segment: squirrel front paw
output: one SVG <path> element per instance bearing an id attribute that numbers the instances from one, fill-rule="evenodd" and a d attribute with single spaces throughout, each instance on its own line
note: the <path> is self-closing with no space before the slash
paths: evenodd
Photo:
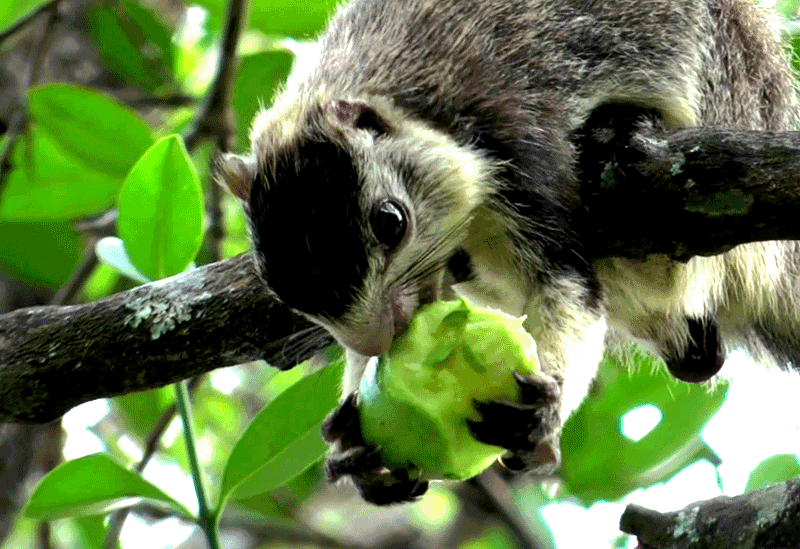
<path id="1" fill-rule="evenodd" d="M 418 471 L 412 468 L 399 468 L 391 469 L 383 463 L 380 453 L 380 448 L 369 445 L 363 439 L 356 401 L 356 394 L 352 393 L 329 417 L 324 423 L 322 429 L 323 438 L 333 446 L 325 464 L 326 477 L 332 482 L 347 477 L 353 482 L 363 499 L 373 504 L 380 505 L 412 501 L 425 493 L 429 483 L 419 479 Z"/>
<path id="2" fill-rule="evenodd" d="M 514 376 L 520 390 L 520 402 L 501 400 L 485 402 L 474 400 L 474 406 L 481 416 L 479 421 L 466 420 L 472 435 L 481 442 L 505 448 L 510 452 L 501 458 L 501 463 L 509 469 L 516 471 L 532 471 L 543 474 L 553 473 L 560 463 L 560 445 L 559 436 L 561 424 L 560 411 L 561 388 L 558 382 L 548 377 L 537 375 L 523 376 L 514 371 Z"/>

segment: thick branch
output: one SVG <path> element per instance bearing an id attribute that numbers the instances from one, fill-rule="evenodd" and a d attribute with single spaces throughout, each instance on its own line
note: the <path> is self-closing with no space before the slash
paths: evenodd
<path id="1" fill-rule="evenodd" d="M 684 261 L 695 255 L 714 255 L 746 242 L 770 240 L 800 240 L 800 132 L 768 132 L 721 130 L 694 128 L 668 133 L 659 132 L 632 114 L 629 128 L 620 124 L 619 111 L 614 110 L 607 120 L 595 121 L 580 142 L 583 150 L 579 164 L 584 192 L 583 201 L 588 214 L 583 232 L 593 257 L 619 256 L 638 259 L 656 253 Z"/>
<path id="2" fill-rule="evenodd" d="M 202 267 L 190 273 L 146 285 L 89 304 L 63 307 L 36 307 L 19 310 L 0 316 L 0 421 L 23 421 L 44 422 L 58 417 L 77 404 L 94 399 L 159 387 L 220 367 L 261 359 L 277 366 L 290 366 L 331 341 L 326 337 L 316 337 L 313 342 L 289 336 L 298 333 L 308 335 L 312 325 L 269 296 L 253 270 L 249 256 L 245 255 Z"/>
<path id="3" fill-rule="evenodd" d="M 266 295 L 246 256 L 202 267 L 193 273 L 141 287 L 92 304 L 69 307 L 44 307 L 24 310 L 0 316 L 0 421 L 49 421 L 82 401 L 160 386 L 223 366 L 263 358 L 278 366 L 289 366 L 322 346 L 318 336 L 309 348 L 306 337 L 286 338 L 300 330 L 311 330 L 311 325 Z M 779 238 L 800 239 L 800 134 L 716 131 L 700 129 L 658 134 L 638 117 L 627 133 L 619 130 L 618 120 L 589 127 L 579 143 L 583 150 L 579 164 L 585 189 L 586 226 L 575 228 L 595 257 L 614 255 L 636 258 L 655 252 L 679 259 L 722 252 L 741 242 Z M 297 348 L 282 354 L 287 342 Z"/>
<path id="4" fill-rule="evenodd" d="M 800 546 L 800 478 L 762 490 L 735 497 L 721 497 L 694 503 L 677 512 L 661 513 L 633 505 L 628 506 L 621 519 L 620 527 L 623 532 L 637 536 L 641 549 L 784 549 Z"/>

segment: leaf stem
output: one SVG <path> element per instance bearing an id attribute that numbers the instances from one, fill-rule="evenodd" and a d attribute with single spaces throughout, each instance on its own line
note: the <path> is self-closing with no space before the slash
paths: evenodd
<path id="1" fill-rule="evenodd" d="M 216 512 L 209 507 L 196 448 L 196 440 L 192 418 L 190 400 L 186 382 L 182 381 L 174 384 L 178 406 L 183 424 L 184 437 L 187 449 L 187 454 L 197 497 L 199 514 L 198 523 L 205 533 L 210 549 L 220 549 L 217 530 L 217 521 Z"/>

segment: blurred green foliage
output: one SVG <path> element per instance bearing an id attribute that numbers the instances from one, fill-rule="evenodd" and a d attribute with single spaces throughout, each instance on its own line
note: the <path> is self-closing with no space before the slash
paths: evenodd
<path id="1" fill-rule="evenodd" d="M 152 281 L 191 268 L 204 236 L 203 192 L 208 192 L 209 147 L 188 153 L 175 133 L 189 126 L 209 82 L 208 69 L 215 62 L 227 1 L 200 0 L 195 3 L 206 11 L 199 28 L 187 29 L 188 19 L 174 29 L 146 4 L 124 0 L 99 4 L 87 13 L 87 23 L 103 61 L 123 80 L 165 101 L 172 94 L 196 95 L 195 103 L 166 113 L 156 122 L 146 123 L 141 113 L 103 93 L 70 84 L 48 84 L 28 90 L 30 122 L 15 144 L 0 204 L 0 269 L 8 276 L 54 289 L 66 281 L 82 255 L 83 240 L 74 228 L 75 222 L 119 206 L 119 231 L 124 243 L 95 272 L 83 292 L 86 299 L 98 299 L 134 282 L 124 277 L 131 265 Z M 279 374 L 262 363 L 215 371 L 194 392 L 198 447 L 215 502 L 237 516 L 256 514 L 265 525 L 295 525 L 301 506 L 328 497 L 320 463 L 326 449 L 318 432 L 321 421 L 336 403 L 341 364 L 317 372 L 307 364 Z M 594 390 L 564 428 L 562 482 L 558 491 L 530 490 L 531 482 L 519 484 L 516 500 L 531 530 L 538 531 L 542 547 L 555 546 L 538 511 L 552 501 L 616 501 L 636 489 L 663 482 L 699 459 L 715 459 L 699 433 L 726 398 L 724 384 L 712 391 L 675 382 L 648 357 L 639 356 L 631 369 L 610 358 L 603 364 Z M 104 441 L 106 452 L 72 460 L 54 470 L 36 487 L 26 509 L 29 518 L 77 517 L 59 524 L 73 536 L 61 546 L 100 548 L 107 527 L 97 512 L 127 501 L 157 502 L 181 516 L 192 516 L 188 503 L 130 469 L 137 456 L 131 445 L 141 450 L 153 426 L 174 401 L 173 391 L 162 389 L 113 399 L 108 415 L 91 429 Z M 288 75 L 295 60 L 284 39 L 311 39 L 320 31 L 336 4 L 333 0 L 253 0 L 249 6 L 248 51 L 241 57 L 231 95 L 238 148 L 247 149 L 249 123 L 262 104 L 267 106 Z M 457 503 L 458 485 L 436 485 L 429 497 L 435 504 L 410 506 L 407 521 L 430 528 L 455 524 L 463 506 Z M 227 258 L 248 248 L 246 223 L 237 202 L 228 196 L 223 201 L 224 223 L 223 253 Z M 795 454 L 769 457 L 751 474 L 748 491 L 800 474 Z M 621 429 L 624 416 L 644 406 L 656 407 L 661 415 L 656 427 L 635 441 Z M 509 531 L 491 522 L 461 549 L 512 548 L 515 542 Z M 0 3 L 0 32 L 46 2 L 42 0 L 8 0 Z M 185 447 L 169 429 L 155 464 L 188 468 Z M 36 534 L 31 520 L 21 517 L 7 547 L 27 547 Z M 348 519 L 330 505 L 327 525 L 347 530 Z M 796 15 L 797 1 L 784 0 L 777 5 L 783 14 Z"/>

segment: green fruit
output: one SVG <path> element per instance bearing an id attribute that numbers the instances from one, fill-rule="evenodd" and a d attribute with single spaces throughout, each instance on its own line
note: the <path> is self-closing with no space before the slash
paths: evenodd
<path id="1" fill-rule="evenodd" d="M 407 331 L 395 340 L 388 353 L 370 362 L 360 384 L 359 410 L 363 437 L 368 443 L 379 447 L 384 463 L 391 468 L 415 466 L 426 479 L 466 479 L 478 474 L 490 466 L 504 452 L 502 448 L 477 442 L 470 432 L 465 419 L 480 420 L 472 401 L 519 400 L 518 388 L 513 371 L 526 375 L 538 372 L 535 342 L 522 326 L 522 320 L 491 309 L 471 306 L 463 300 L 434 303 L 422 309 L 414 316 Z"/>

